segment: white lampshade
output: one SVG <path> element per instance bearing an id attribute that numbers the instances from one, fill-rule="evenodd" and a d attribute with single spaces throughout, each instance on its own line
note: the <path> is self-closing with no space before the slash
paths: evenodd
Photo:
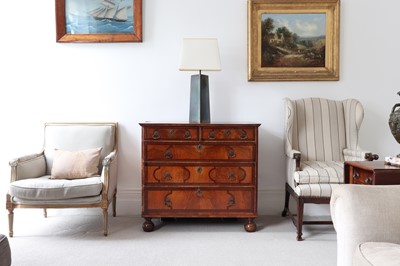
<path id="1" fill-rule="evenodd" d="M 179 70 L 182 71 L 217 71 L 221 70 L 218 42 L 217 38 L 184 38 L 182 48 L 181 58 Z"/>

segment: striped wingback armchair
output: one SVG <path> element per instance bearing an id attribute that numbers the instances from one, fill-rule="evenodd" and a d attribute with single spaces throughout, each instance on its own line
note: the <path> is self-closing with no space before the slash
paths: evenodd
<path id="1" fill-rule="evenodd" d="M 358 134 L 364 115 L 363 107 L 359 101 L 354 99 L 347 99 L 342 101 L 319 98 L 307 98 L 295 100 L 284 98 L 285 110 L 285 149 L 287 169 L 287 177 L 284 209 L 281 216 L 290 215 L 297 229 L 297 240 L 302 240 L 302 224 L 329 224 L 333 221 L 303 221 L 303 211 L 305 203 L 324 204 L 329 204 L 332 189 L 344 182 L 343 173 L 344 161 L 358 161 L 379 159 L 377 155 L 360 148 Z M 297 202 L 297 215 L 291 215 L 289 208 L 289 199 L 291 195 Z"/>

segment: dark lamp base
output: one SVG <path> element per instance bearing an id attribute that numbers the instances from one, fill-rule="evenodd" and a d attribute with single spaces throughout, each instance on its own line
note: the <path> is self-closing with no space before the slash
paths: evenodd
<path id="1" fill-rule="evenodd" d="M 198 75 L 191 75 L 190 106 L 189 123 L 210 123 L 210 116 L 209 93 L 209 89 L 208 76 L 200 74 Z"/>

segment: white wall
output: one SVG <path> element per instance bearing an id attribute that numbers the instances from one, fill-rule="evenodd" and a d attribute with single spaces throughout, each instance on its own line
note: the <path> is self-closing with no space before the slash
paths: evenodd
<path id="1" fill-rule="evenodd" d="M 247 1 L 240 0 L 143 0 L 143 43 L 103 43 L 99 44 L 55 43 L 55 26 L 54 1 L 22 1 L 2 1 L 0 60 L 0 111 L 2 127 L 0 142 L 0 200 L 4 201 L 9 179 L 8 161 L 16 156 L 39 151 L 41 147 L 43 123 L 47 121 L 117 121 L 120 125 L 119 187 L 118 206 L 120 213 L 140 215 L 140 193 L 141 185 L 140 152 L 141 147 L 139 122 L 150 121 L 188 121 L 190 73 L 177 71 L 181 42 L 183 37 L 218 37 L 223 71 L 206 73 L 210 76 L 211 117 L 213 121 L 240 122 L 258 122 L 262 124 L 260 131 L 259 174 L 260 214 L 278 214 L 283 205 L 283 192 L 285 179 L 283 145 L 283 98 L 324 97 L 337 99 L 358 98 L 365 106 L 365 118 L 361 131 L 361 146 L 379 153 L 381 157 L 398 154 L 400 146 L 391 135 L 387 123 L 392 106 L 400 100 L 396 93 L 400 88 L 398 84 L 400 53 L 397 47 L 399 39 L 398 35 L 400 2 L 385 0 L 378 2 L 371 0 L 342 0 L 341 9 L 340 82 L 247 82 Z"/>

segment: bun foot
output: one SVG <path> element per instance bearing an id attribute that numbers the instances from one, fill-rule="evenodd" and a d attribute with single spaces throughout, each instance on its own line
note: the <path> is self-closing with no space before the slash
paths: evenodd
<path id="1" fill-rule="evenodd" d="M 146 219 L 142 226 L 143 230 L 143 231 L 148 232 L 150 232 L 154 230 L 154 224 L 151 220 L 151 218 L 146 218 Z"/>
<path id="2" fill-rule="evenodd" d="M 244 226 L 245 230 L 248 232 L 255 232 L 257 228 L 256 223 L 255 225 L 254 220 L 253 218 L 249 218 L 247 223 Z"/>

